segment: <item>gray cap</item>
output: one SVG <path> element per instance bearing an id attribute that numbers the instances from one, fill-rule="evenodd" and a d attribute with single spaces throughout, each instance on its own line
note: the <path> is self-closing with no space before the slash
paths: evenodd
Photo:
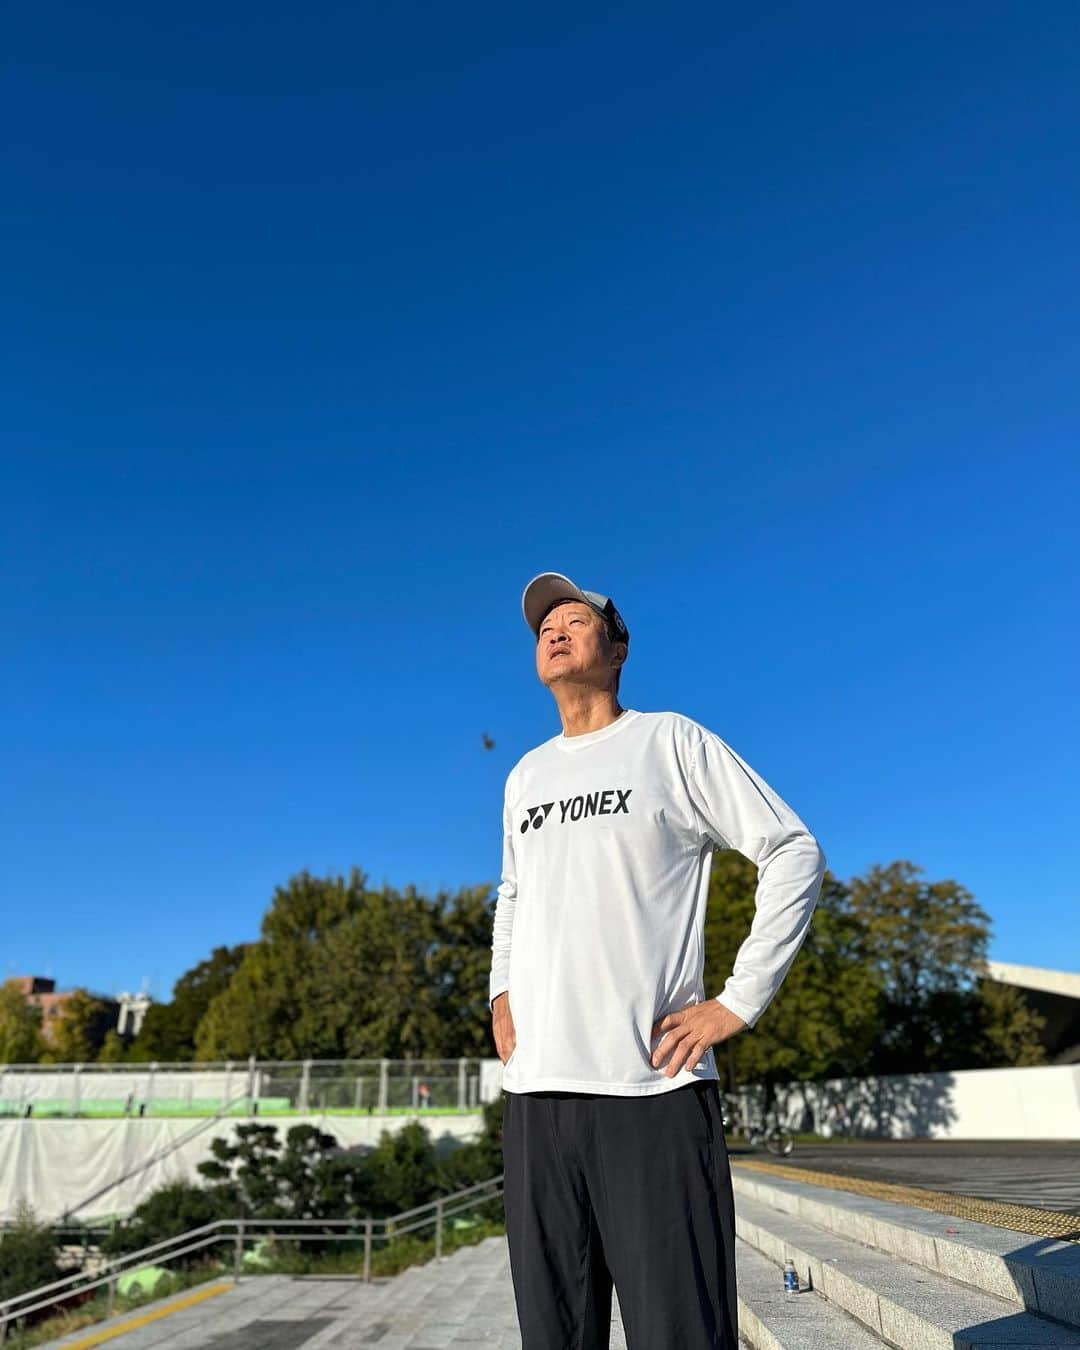
<path id="1" fill-rule="evenodd" d="M 556 601 L 573 599 L 584 602 L 613 624 L 618 640 L 629 643 L 629 632 L 611 597 L 592 591 L 583 590 L 561 573 L 545 572 L 534 577 L 525 587 L 522 598 L 522 607 L 525 620 L 538 639 L 541 622 L 548 611 Z"/>

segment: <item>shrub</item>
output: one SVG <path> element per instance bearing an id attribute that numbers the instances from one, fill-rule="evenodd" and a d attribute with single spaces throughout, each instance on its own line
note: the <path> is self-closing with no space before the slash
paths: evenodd
<path id="1" fill-rule="evenodd" d="M 63 1273 L 58 1264 L 58 1250 L 51 1229 L 37 1221 L 32 1205 L 21 1199 L 17 1205 L 14 1225 L 0 1235 L 0 1300 L 7 1299 L 60 1279 Z"/>
<path id="2" fill-rule="evenodd" d="M 105 1254 L 116 1255 L 137 1250 L 223 1218 L 233 1217 L 236 1211 L 223 1205 L 223 1198 L 216 1189 L 195 1185 L 185 1181 L 176 1181 L 153 1191 L 123 1223 L 117 1226 L 101 1243 Z M 206 1250 L 192 1253 L 191 1262 L 206 1260 Z"/>

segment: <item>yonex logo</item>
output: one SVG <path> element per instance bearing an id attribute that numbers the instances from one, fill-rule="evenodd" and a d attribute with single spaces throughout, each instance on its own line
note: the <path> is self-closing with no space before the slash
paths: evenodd
<path id="1" fill-rule="evenodd" d="M 559 824 L 574 822 L 597 815 L 629 814 L 629 800 L 633 789 L 607 789 L 564 799 L 558 803 L 560 811 Z M 520 833 L 526 833 L 530 827 L 537 830 L 543 825 L 554 806 L 554 801 L 539 806 L 527 808 L 528 816 L 520 825 Z"/>

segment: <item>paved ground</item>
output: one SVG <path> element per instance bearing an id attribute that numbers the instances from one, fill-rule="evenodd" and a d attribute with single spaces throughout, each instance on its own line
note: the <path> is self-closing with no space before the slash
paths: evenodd
<path id="1" fill-rule="evenodd" d="M 790 1157 L 776 1160 L 790 1165 L 869 1179 L 923 1187 L 963 1195 L 1080 1214 L 1080 1142 L 984 1141 L 883 1141 L 855 1140 L 813 1144 L 797 1144 Z M 731 1157 L 771 1158 L 764 1150 L 747 1151 L 734 1138 L 729 1145 Z"/>
<path id="2" fill-rule="evenodd" d="M 369 1345 L 391 1350 L 522 1350 L 505 1238 L 493 1237 L 390 1279 L 365 1284 L 354 1279 L 251 1276 L 197 1304 L 184 1307 L 183 1298 L 163 1301 L 143 1312 L 122 1316 L 44 1346 L 41 1350 L 89 1350 L 111 1335 L 117 1350 L 302 1350 L 362 1350 Z M 615 1302 L 610 1350 L 626 1350 Z"/>

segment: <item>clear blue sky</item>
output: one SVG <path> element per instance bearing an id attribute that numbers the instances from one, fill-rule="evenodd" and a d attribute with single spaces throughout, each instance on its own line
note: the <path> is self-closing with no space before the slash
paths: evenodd
<path id="1" fill-rule="evenodd" d="M 518 605 L 524 582 L 549 567 L 615 596 L 634 635 L 623 701 L 698 717 L 729 742 L 805 817 L 840 877 L 901 857 L 968 886 L 993 917 L 996 958 L 1080 969 L 1076 683 L 1080 176 L 1080 11 L 1074 6 L 687 6 L 79 5 L 13 3 L 4 19 L 2 587 L 2 975 L 34 971 L 106 991 L 148 984 L 157 997 L 215 945 L 253 938 L 275 887 L 301 869 L 432 888 L 498 880 L 502 781 L 519 754 L 559 729 Z"/>

